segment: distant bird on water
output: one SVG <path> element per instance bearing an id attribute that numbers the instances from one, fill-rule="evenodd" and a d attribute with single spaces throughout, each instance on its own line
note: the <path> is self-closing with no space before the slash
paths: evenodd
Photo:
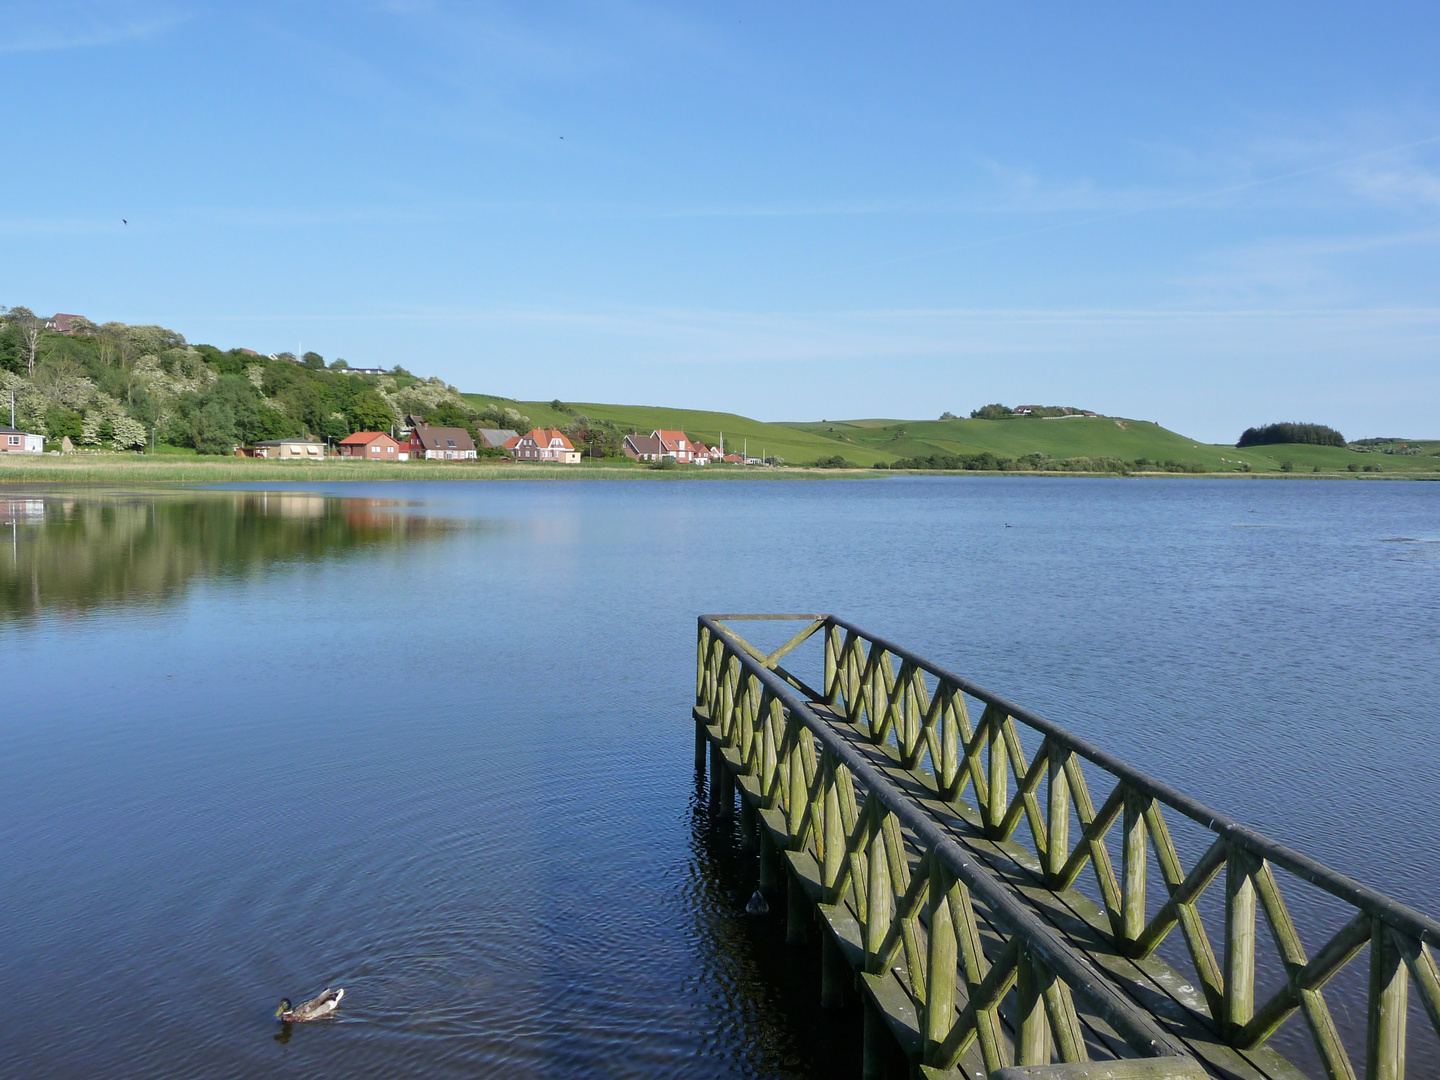
<path id="1" fill-rule="evenodd" d="M 333 989 L 327 988 L 320 994 L 295 1008 L 288 997 L 283 999 L 276 1011 L 275 1016 L 283 1022 L 306 1022 L 316 1020 L 330 1015 L 336 1010 L 344 992 L 343 988 Z"/>

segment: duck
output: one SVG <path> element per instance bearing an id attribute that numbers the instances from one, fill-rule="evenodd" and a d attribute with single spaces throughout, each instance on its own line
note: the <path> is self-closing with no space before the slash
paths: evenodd
<path id="1" fill-rule="evenodd" d="M 327 988 L 317 996 L 301 1003 L 298 1007 L 293 1005 L 289 998 L 283 998 L 274 1015 L 283 1022 L 306 1022 L 316 1020 L 330 1015 L 336 1010 L 344 992 L 344 988 L 334 989 Z"/>

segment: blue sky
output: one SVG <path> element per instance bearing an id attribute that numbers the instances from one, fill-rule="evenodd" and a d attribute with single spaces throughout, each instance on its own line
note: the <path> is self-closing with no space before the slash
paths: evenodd
<path id="1" fill-rule="evenodd" d="M 359 365 L 400 363 L 468 389 L 526 398 L 617 401 L 732 410 L 767 419 L 926 417 L 997 401 L 1080 405 L 1228 442 L 1246 425 L 1293 418 L 1334 424 L 1348 436 L 1440 437 L 1440 12 L 1432 5 L 1208 5 L 1177 14 L 1164 5 L 579 4 L 52 2 L 4 2 L 7 165 L 0 175 L 0 302 L 173 327 L 193 341 L 274 351 L 303 347 Z"/>

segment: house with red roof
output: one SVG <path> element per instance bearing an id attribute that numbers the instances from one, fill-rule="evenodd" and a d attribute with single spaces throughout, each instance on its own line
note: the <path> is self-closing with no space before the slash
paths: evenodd
<path id="1" fill-rule="evenodd" d="M 645 437 L 634 434 L 626 437 L 622 445 L 624 453 L 635 460 L 655 461 L 667 458 L 685 464 L 708 464 L 712 451 L 702 443 L 692 441 L 685 432 L 678 430 L 655 429 L 650 436 Z"/>
<path id="2" fill-rule="evenodd" d="M 373 461 L 387 461 L 396 462 L 408 459 L 408 454 L 403 455 L 400 443 L 386 433 L 374 432 L 357 432 L 347 437 L 338 444 L 339 457 L 356 458 Z"/>
<path id="3" fill-rule="evenodd" d="M 529 432 L 515 440 L 513 448 L 507 439 L 505 447 L 520 461 L 556 462 L 566 464 L 579 464 L 582 455 L 559 429 L 534 428 Z"/>

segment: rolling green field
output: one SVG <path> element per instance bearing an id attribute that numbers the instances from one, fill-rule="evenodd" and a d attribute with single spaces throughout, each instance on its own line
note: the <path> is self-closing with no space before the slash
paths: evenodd
<path id="1" fill-rule="evenodd" d="M 1351 472 L 1373 466 L 1383 473 L 1422 474 L 1440 471 L 1440 441 L 1411 442 L 1421 452 L 1413 455 L 1305 445 L 1277 445 L 1237 449 L 1231 445 L 1202 443 L 1152 422 L 1110 417 L 1021 418 L 986 420 L 907 421 L 880 419 L 821 422 L 769 423 L 730 413 L 595 403 L 564 402 L 558 411 L 551 402 L 511 400 L 466 393 L 465 398 L 476 408 L 492 402 L 519 410 L 536 426 L 563 427 L 581 415 L 645 435 L 656 428 L 679 429 L 713 446 L 723 435 L 727 453 L 746 449 L 751 456 L 778 456 L 790 465 L 803 465 L 838 455 L 854 465 L 866 467 L 907 458 L 988 453 L 1011 459 L 1037 453 L 1058 461 L 1081 458 L 1194 464 L 1209 472 L 1282 472 L 1287 461 L 1293 472 Z M 1141 465 L 1131 471 L 1152 471 Z"/>
<path id="2" fill-rule="evenodd" d="M 1349 467 L 1378 466 L 1382 472 L 1422 473 L 1440 470 L 1440 441 L 1410 443 L 1421 453 L 1407 456 L 1334 447 L 1288 444 L 1244 448 L 1201 443 L 1149 421 L 1080 416 L 1051 419 L 1019 418 L 999 420 L 898 421 L 878 420 L 798 424 L 793 427 L 827 440 L 833 453 L 859 463 L 872 463 L 865 455 L 882 456 L 888 461 L 941 454 L 964 455 L 988 452 L 1008 458 L 1038 453 L 1057 460 L 1080 457 L 1195 463 L 1212 472 L 1244 472 L 1280 472 L 1288 461 L 1294 470 L 1350 471 Z"/>

